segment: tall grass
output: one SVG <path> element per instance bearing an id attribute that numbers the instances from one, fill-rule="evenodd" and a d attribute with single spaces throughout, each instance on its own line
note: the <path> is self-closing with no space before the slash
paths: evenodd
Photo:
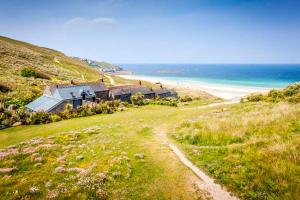
<path id="1" fill-rule="evenodd" d="M 172 135 L 175 140 L 183 144 L 183 148 L 187 151 L 189 156 L 195 163 L 217 179 L 217 181 L 222 183 L 240 195 L 242 199 L 300 199 L 300 105 L 296 104 L 280 103 L 276 104 L 262 103 L 246 103 L 234 106 L 221 110 L 217 109 L 211 110 L 200 116 L 193 122 L 188 121 L 178 126 L 176 130 Z"/>

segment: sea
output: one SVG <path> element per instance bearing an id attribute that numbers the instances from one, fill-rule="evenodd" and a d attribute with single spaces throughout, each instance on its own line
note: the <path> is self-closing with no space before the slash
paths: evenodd
<path id="1" fill-rule="evenodd" d="M 202 90 L 222 98 L 229 99 L 234 99 L 243 97 L 255 92 L 265 92 L 271 89 L 278 89 L 283 88 L 290 84 L 300 81 L 300 64 L 119 64 L 123 69 L 130 72 L 128 75 L 123 76 L 127 78 L 145 80 L 157 83 L 158 82 L 169 85 L 186 87 L 192 89 L 197 89 Z"/>

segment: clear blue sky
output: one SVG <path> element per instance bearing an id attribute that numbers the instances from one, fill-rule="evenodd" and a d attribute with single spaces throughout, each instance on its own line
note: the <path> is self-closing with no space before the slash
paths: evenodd
<path id="1" fill-rule="evenodd" d="M 76 0 L 0 0 L 0 35 L 6 36 L 59 50 L 69 55 L 89 58 L 99 60 L 104 60 L 114 63 L 300 63 L 300 0 L 294 0 L 171 0 Z"/>

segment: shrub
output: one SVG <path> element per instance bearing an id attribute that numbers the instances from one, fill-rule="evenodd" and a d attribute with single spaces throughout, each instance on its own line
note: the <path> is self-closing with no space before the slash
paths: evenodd
<path id="1" fill-rule="evenodd" d="M 281 90 L 277 90 L 273 89 L 269 91 L 269 93 L 265 96 L 262 94 L 258 93 L 249 95 L 247 98 L 248 101 L 256 102 L 257 101 L 262 101 L 262 100 L 270 102 L 275 102 L 286 101 L 294 103 L 300 103 L 299 99 L 300 89 L 300 82 L 297 83 L 293 84 L 292 84 Z"/>
<path id="2" fill-rule="evenodd" d="M 288 98 L 288 102 L 295 103 L 300 103 L 300 93 L 298 93 Z"/>
<path id="3" fill-rule="evenodd" d="M 31 77 L 45 79 L 50 79 L 50 77 L 43 73 L 31 68 L 23 68 L 21 71 L 21 76 L 26 77 Z"/>
<path id="4" fill-rule="evenodd" d="M 255 102 L 262 101 L 264 98 L 263 94 L 259 93 L 252 93 L 254 94 L 250 94 L 247 98 L 247 100 L 251 102 Z"/>
<path id="5" fill-rule="evenodd" d="M 102 112 L 102 110 L 101 106 L 97 103 L 93 103 L 91 106 L 91 111 L 96 114 L 101 114 Z"/>
<path id="6" fill-rule="evenodd" d="M 16 105 L 18 107 L 23 107 L 29 103 L 31 101 L 27 99 L 12 99 L 14 100 L 9 100 L 5 102 L 5 105 Z"/>
<path id="7" fill-rule="evenodd" d="M 34 112 L 30 114 L 29 121 L 30 119 L 29 123 L 32 124 L 43 124 L 50 123 L 51 121 L 51 114 L 43 111 L 37 111 L 39 112 Z"/>
<path id="8" fill-rule="evenodd" d="M 145 105 L 150 105 L 148 104 L 155 105 L 164 105 L 168 106 L 177 107 L 178 105 L 178 104 L 177 100 L 169 98 L 164 98 L 166 99 L 148 99 L 143 101 L 144 106 Z"/>
<path id="9" fill-rule="evenodd" d="M 62 119 L 59 115 L 55 114 L 51 115 L 51 121 L 54 122 L 61 121 Z"/>
<path id="10" fill-rule="evenodd" d="M 99 105 L 101 109 L 103 114 L 108 114 L 112 113 L 112 111 L 109 107 L 107 103 L 100 103 Z"/>
<path id="11" fill-rule="evenodd" d="M 284 99 L 284 95 L 283 91 L 273 89 L 271 90 L 270 90 L 267 96 L 267 101 L 274 102 L 278 102 L 283 100 Z"/>
<path id="12" fill-rule="evenodd" d="M 0 103 L 0 113 L 4 112 L 5 108 L 5 107 L 4 103 Z"/>
<path id="13" fill-rule="evenodd" d="M 180 97 L 179 101 L 180 99 L 180 102 L 189 102 L 193 100 L 192 97 L 188 96 L 183 96 L 185 97 Z"/>
<path id="14" fill-rule="evenodd" d="M 143 95 L 139 92 L 140 93 L 136 93 L 136 94 L 131 96 L 131 98 L 130 98 L 133 105 L 137 105 L 140 106 L 144 104 L 143 99 L 144 99 L 144 95 Z"/>
<path id="15" fill-rule="evenodd" d="M 10 91 L 10 90 L 9 86 L 5 85 L 7 84 L 1 83 L 0 84 L 0 92 L 5 93 Z"/>
<path id="16" fill-rule="evenodd" d="M 300 93 L 300 82 L 294 84 L 292 84 L 286 87 L 283 91 L 284 95 L 287 96 L 292 96 L 297 94 Z"/>

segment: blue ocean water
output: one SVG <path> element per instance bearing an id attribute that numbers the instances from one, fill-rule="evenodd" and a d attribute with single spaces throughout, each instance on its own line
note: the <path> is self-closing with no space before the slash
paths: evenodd
<path id="1" fill-rule="evenodd" d="M 288 84 L 300 81 L 300 64 L 121 64 L 120 66 L 124 69 L 129 71 L 136 75 L 165 78 L 182 81 L 187 80 L 198 81 L 215 84 L 238 86 L 263 87 L 264 88 L 279 88 L 287 86 Z"/>

